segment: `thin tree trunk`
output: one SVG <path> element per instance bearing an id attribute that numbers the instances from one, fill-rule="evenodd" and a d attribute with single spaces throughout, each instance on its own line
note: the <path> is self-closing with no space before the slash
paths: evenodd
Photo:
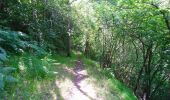
<path id="1" fill-rule="evenodd" d="M 152 55 L 152 44 L 148 46 L 146 54 L 146 61 L 145 70 L 146 84 L 145 85 L 143 99 L 145 100 L 149 100 L 150 99 L 150 95 L 151 83 L 151 77 L 150 76 L 151 72 L 150 65 L 151 67 Z"/>
<path id="2" fill-rule="evenodd" d="M 137 78 L 136 83 L 134 90 L 134 92 L 137 96 L 138 95 L 137 92 L 137 88 L 138 90 L 140 80 L 145 66 L 146 64 L 146 60 L 147 58 L 145 54 L 145 45 L 142 40 L 139 39 L 142 44 L 142 48 L 143 58 L 143 65 L 140 70 Z"/>
<path id="3" fill-rule="evenodd" d="M 68 19 L 68 23 L 67 36 L 67 56 L 70 57 L 71 55 L 71 24 L 70 26 L 71 22 L 70 24 L 70 18 Z"/>
<path id="4" fill-rule="evenodd" d="M 72 36 L 68 35 L 68 43 L 67 52 L 67 56 L 70 57 L 71 55 L 71 37 Z"/>
<path id="5" fill-rule="evenodd" d="M 134 90 L 134 92 L 137 96 L 138 95 L 137 92 L 138 86 L 139 88 L 139 84 L 141 77 L 141 76 L 143 72 L 143 65 L 139 72 L 136 83 Z"/>
<path id="6" fill-rule="evenodd" d="M 84 54 L 85 54 L 87 58 L 89 55 L 89 37 L 88 32 L 86 36 L 85 49 Z"/>

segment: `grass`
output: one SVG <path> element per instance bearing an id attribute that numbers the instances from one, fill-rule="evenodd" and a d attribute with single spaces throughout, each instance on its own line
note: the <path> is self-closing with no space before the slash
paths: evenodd
<path id="1" fill-rule="evenodd" d="M 134 95 L 132 91 L 133 90 L 131 90 L 128 88 L 123 84 L 114 78 L 113 78 L 109 80 L 110 84 L 111 85 L 113 90 L 117 91 L 118 94 L 121 99 L 128 100 L 137 100 L 137 99 Z"/>
<path id="2" fill-rule="evenodd" d="M 116 79 L 113 75 L 111 75 L 109 71 L 101 69 L 99 66 L 99 63 L 92 60 L 88 59 L 84 57 L 83 59 L 83 63 L 84 62 L 86 67 L 88 70 L 89 74 L 93 76 L 97 80 L 96 84 L 100 85 L 107 84 L 110 89 L 107 91 L 110 91 L 111 94 L 115 96 L 115 98 L 117 98 L 119 100 L 137 100 L 136 96 L 134 95 L 132 90 L 128 88 L 122 83 Z"/>
<path id="3" fill-rule="evenodd" d="M 50 55 L 42 58 L 31 56 L 33 55 L 25 54 L 21 56 L 12 56 L 9 60 L 8 64 L 11 66 L 15 67 L 19 70 L 13 75 L 19 80 L 17 84 L 11 84 L 6 86 L 6 90 L 2 93 L 0 93 L 0 98 L 8 99 L 12 100 L 17 99 L 30 100 L 34 99 L 35 100 L 43 100 L 47 99 L 52 100 L 56 99 L 63 100 L 66 93 L 68 88 L 70 88 L 65 85 L 71 86 L 72 84 L 73 86 L 72 81 L 74 77 L 72 73 L 68 71 L 73 69 L 75 65 L 75 61 L 80 58 L 84 64 L 85 68 L 87 72 L 90 77 L 89 79 L 89 83 L 94 85 L 96 90 L 99 93 L 97 94 L 103 96 L 104 100 L 116 100 L 137 100 L 130 89 L 129 89 L 123 84 L 117 80 L 113 77 L 108 76 L 106 71 L 99 68 L 99 64 L 96 62 L 86 58 L 80 53 L 74 51 L 71 57 L 65 57 L 61 55 Z M 61 86 L 59 87 L 58 82 Z M 67 72 L 66 70 L 67 68 L 68 70 Z"/>

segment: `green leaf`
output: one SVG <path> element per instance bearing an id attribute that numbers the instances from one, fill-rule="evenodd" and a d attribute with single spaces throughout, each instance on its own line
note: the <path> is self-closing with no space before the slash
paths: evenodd
<path id="1" fill-rule="evenodd" d="M 10 76 L 6 76 L 5 81 L 9 83 L 14 83 L 18 81 L 17 79 L 12 76 L 8 75 Z"/>
<path id="2" fill-rule="evenodd" d="M 4 76 L 1 72 L 0 74 L 0 90 L 3 90 L 4 88 Z"/>
<path id="3" fill-rule="evenodd" d="M 8 74 L 16 70 L 16 68 L 10 67 L 3 67 L 5 68 L 1 68 L 0 72 L 4 74 Z"/>
<path id="4" fill-rule="evenodd" d="M 6 52 L 3 48 L 2 48 L 0 46 L 0 61 L 4 61 L 7 60 L 6 55 L 7 57 Z"/>
<path id="5" fill-rule="evenodd" d="M 4 39 L 0 38 L 0 41 L 6 41 Z"/>

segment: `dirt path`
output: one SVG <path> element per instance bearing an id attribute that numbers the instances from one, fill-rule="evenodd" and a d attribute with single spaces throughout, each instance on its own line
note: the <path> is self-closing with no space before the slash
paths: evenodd
<path id="1" fill-rule="evenodd" d="M 61 64 L 58 60 L 54 60 L 50 63 L 52 63 L 50 67 L 52 71 L 51 78 L 50 78 L 46 80 L 24 81 L 24 87 L 21 87 L 16 90 L 16 94 L 14 95 L 18 96 L 10 99 L 14 99 L 19 100 L 28 99 L 33 100 L 31 99 L 38 100 L 122 100 L 119 96 L 114 90 L 111 85 L 112 85 L 106 77 L 98 70 L 96 65 L 93 63 L 88 62 L 88 63 L 84 61 L 84 65 L 83 62 L 79 60 L 74 61 L 76 60 L 71 59 L 64 62 L 61 61 Z M 32 89 L 36 89 L 33 92 Z M 66 64 L 67 61 L 70 62 Z M 125 94 L 124 94 L 122 95 L 127 95 Z"/>
<path id="2" fill-rule="evenodd" d="M 115 93 L 111 87 L 109 82 L 107 78 L 106 78 L 97 70 L 95 65 L 91 64 L 83 64 L 83 62 L 79 60 L 74 61 L 74 60 L 68 64 L 62 64 L 57 62 L 53 62 L 53 65 L 51 70 L 58 72 L 57 73 L 54 77 L 54 79 L 46 81 L 46 80 L 37 84 L 37 91 L 34 96 L 34 100 L 36 96 L 37 99 L 35 100 L 122 100 L 120 99 L 119 99 L 118 94 Z"/>
<path id="3" fill-rule="evenodd" d="M 81 61 L 77 61 L 76 64 L 76 66 L 74 70 L 75 75 L 74 78 L 74 83 L 75 87 L 74 85 L 72 93 L 75 94 L 71 96 L 73 97 L 68 100 L 80 100 L 81 97 L 81 100 L 95 100 L 97 99 L 96 94 L 92 85 L 91 85 L 85 80 L 89 77 L 86 70 L 84 70 L 83 65 Z"/>
<path id="4" fill-rule="evenodd" d="M 88 76 L 87 72 L 84 68 L 83 64 L 79 59 L 77 62 L 76 60 L 75 68 L 73 69 L 66 69 L 66 71 L 73 74 L 73 79 L 71 81 L 73 82 L 68 81 L 70 80 L 65 80 L 66 83 L 56 83 L 59 87 L 60 88 L 64 87 L 65 86 L 65 89 L 62 94 L 64 94 L 63 97 L 64 100 L 101 100 L 99 99 L 98 99 L 94 86 L 88 82 L 88 80 L 90 76 Z M 67 86 L 63 84 L 67 84 L 70 86 Z"/>

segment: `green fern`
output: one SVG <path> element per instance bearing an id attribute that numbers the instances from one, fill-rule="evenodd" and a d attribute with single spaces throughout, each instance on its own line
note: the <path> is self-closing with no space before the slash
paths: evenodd
<path id="1" fill-rule="evenodd" d="M 13 50 L 13 52 L 17 53 L 15 52 L 19 53 L 23 53 L 23 52 L 28 50 L 28 48 L 31 49 L 36 52 L 40 54 L 42 54 L 47 53 L 44 50 L 37 45 L 38 44 L 37 42 L 33 43 L 32 43 L 26 40 L 29 38 L 26 34 L 25 34 L 21 32 L 12 31 L 8 29 L 9 30 L 0 29 L 0 46 L 3 47 L 9 47 L 4 49 L 6 50 L 11 49 Z M 1 52 L 1 48 L 0 50 Z M 1 54 L 0 56 L 1 58 Z"/>
<path id="2" fill-rule="evenodd" d="M 8 59 L 6 58 L 7 54 L 6 56 L 6 51 L 2 48 L 0 46 L 0 61 L 6 61 Z"/>
<path id="3" fill-rule="evenodd" d="M 4 90 L 6 84 L 10 83 L 14 83 L 18 81 L 15 77 L 12 76 L 12 73 L 17 69 L 12 67 L 7 67 L 7 65 L 5 65 L 5 63 L 8 59 L 7 57 L 7 53 L 22 53 L 26 52 L 31 49 L 33 52 L 34 50 L 34 54 L 41 55 L 46 53 L 45 50 L 39 47 L 37 42 L 31 42 L 27 41 L 29 37 L 25 34 L 21 32 L 12 31 L 8 29 L 0 29 L 0 90 Z M 43 66 L 41 66 L 38 64 L 37 63 L 34 67 L 30 67 L 29 65 L 30 72 L 34 72 L 38 75 L 43 76 L 41 77 L 45 76 L 45 71 L 43 70 Z"/>
<path id="4" fill-rule="evenodd" d="M 4 76 L 1 72 L 0 74 L 0 90 L 3 90 L 4 88 Z"/>
<path id="5" fill-rule="evenodd" d="M 11 77 L 11 73 L 15 71 L 16 69 L 12 67 L 0 67 L 0 90 L 4 90 L 5 84 L 8 83 L 14 83 L 18 81 L 17 79 L 12 76 Z"/>

